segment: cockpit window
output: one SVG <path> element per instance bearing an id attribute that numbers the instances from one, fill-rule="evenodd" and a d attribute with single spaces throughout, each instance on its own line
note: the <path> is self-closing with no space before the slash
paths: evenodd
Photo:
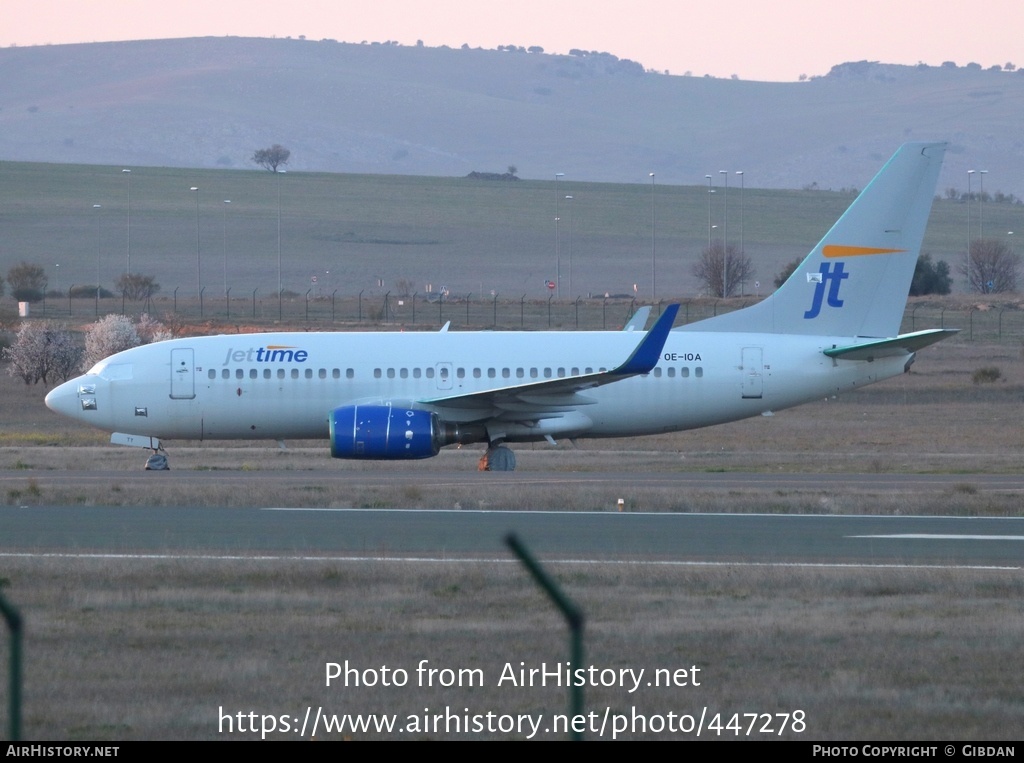
<path id="1" fill-rule="evenodd" d="M 111 364 L 101 367 L 101 364 L 97 364 L 90 373 L 97 373 L 100 377 L 110 381 L 114 381 L 129 380 L 133 378 L 133 365 L 129 363 L 119 363 L 115 364 Z"/>

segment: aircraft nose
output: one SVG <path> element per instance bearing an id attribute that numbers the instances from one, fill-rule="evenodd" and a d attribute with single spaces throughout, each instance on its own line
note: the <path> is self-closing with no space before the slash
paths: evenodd
<path id="1" fill-rule="evenodd" d="M 96 383 L 88 377 L 79 377 L 59 385 L 47 394 L 44 401 L 47 407 L 56 413 L 76 419 L 82 420 L 87 412 L 96 410 Z"/>

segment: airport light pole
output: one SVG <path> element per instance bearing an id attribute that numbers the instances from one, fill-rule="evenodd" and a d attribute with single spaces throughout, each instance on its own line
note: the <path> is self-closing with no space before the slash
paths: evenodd
<path id="1" fill-rule="evenodd" d="M 274 173 L 278 175 L 277 184 L 277 200 L 278 204 L 277 215 L 277 230 L 278 280 L 279 314 L 279 321 L 281 318 L 281 304 L 283 288 L 282 281 L 282 254 L 281 231 L 281 185 L 280 176 L 286 173 L 283 169 Z"/>
<path id="2" fill-rule="evenodd" d="M 724 211 L 723 234 L 723 298 L 728 297 L 728 241 L 727 237 L 728 233 L 728 171 L 720 169 L 719 174 L 723 175 L 725 183 L 724 188 Z"/>
<path id="3" fill-rule="evenodd" d="M 972 193 L 972 177 L 976 170 L 967 170 L 968 182 L 967 207 L 967 240 L 966 261 L 967 265 L 966 270 L 966 289 L 968 292 L 972 291 L 971 266 L 971 222 L 970 209 Z"/>
<path id="4" fill-rule="evenodd" d="M 196 244 L 197 262 L 197 297 L 201 297 L 202 290 L 201 275 L 201 259 L 200 238 L 199 215 L 199 187 L 193 186 L 189 190 L 195 193 Z"/>
<path id="5" fill-rule="evenodd" d="M 984 238 L 983 227 L 983 216 L 984 192 L 984 175 L 989 172 L 986 170 L 978 170 L 980 187 L 979 196 L 978 227 L 979 225 L 979 239 Z"/>
<path id="6" fill-rule="evenodd" d="M 705 177 L 708 182 L 708 194 L 707 198 L 708 202 L 707 206 L 708 212 L 708 222 L 707 226 L 708 236 L 708 241 L 707 245 L 710 253 L 712 241 L 712 235 L 711 233 L 712 229 L 711 196 L 714 192 L 712 188 L 712 176 L 708 173 Z"/>
<path id="7" fill-rule="evenodd" d="M 650 171 L 649 175 L 651 182 L 651 212 L 652 234 L 652 303 L 656 298 L 656 233 L 655 202 L 655 173 Z"/>
<path id="8" fill-rule="evenodd" d="M 744 234 L 743 233 L 744 209 L 744 171 L 735 171 L 739 177 L 741 182 L 740 207 L 740 249 L 741 261 L 745 266 Z M 741 279 L 741 295 L 743 297 L 744 285 Z M 741 265 L 744 270 L 746 269 Z"/>
<path id="9" fill-rule="evenodd" d="M 98 211 L 95 213 L 96 223 L 96 281 L 95 304 L 95 313 L 98 318 L 98 303 L 100 292 L 100 269 L 101 249 L 100 240 L 101 236 L 100 221 L 100 214 Z M 93 210 L 99 210 L 103 207 L 99 204 L 93 204 Z"/>
<path id="10" fill-rule="evenodd" d="M 131 228 L 131 169 L 122 169 L 122 174 L 125 175 L 127 182 L 127 237 L 126 272 L 129 276 L 131 273 Z"/>
<path id="11" fill-rule="evenodd" d="M 554 220 L 555 224 L 555 263 L 556 267 L 555 290 L 556 298 L 560 298 L 560 267 L 559 214 L 558 204 L 559 200 L 558 183 L 559 178 L 564 177 L 564 173 L 555 173 L 555 216 Z"/>
<path id="12" fill-rule="evenodd" d="M 573 199 L 573 195 L 567 195 L 563 198 L 568 202 L 568 211 L 569 209 L 568 221 L 568 286 L 570 298 L 572 294 L 572 276 L 573 272 L 572 261 L 572 246 L 573 228 L 572 223 L 573 219 L 572 214 L 572 206 L 571 202 Z"/>
<path id="13" fill-rule="evenodd" d="M 228 206 L 231 204 L 231 199 L 225 199 L 223 207 L 223 224 L 222 228 L 223 248 L 223 284 L 225 296 L 228 294 L 227 279 L 227 258 L 226 235 L 226 218 Z"/>

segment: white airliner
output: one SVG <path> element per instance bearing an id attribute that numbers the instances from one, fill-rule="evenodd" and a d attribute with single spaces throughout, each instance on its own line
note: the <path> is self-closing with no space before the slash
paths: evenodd
<path id="1" fill-rule="evenodd" d="M 516 462 L 507 442 L 645 435 L 696 428 L 745 418 L 837 394 L 905 372 L 919 350 L 955 332 L 930 330 L 898 335 L 945 148 L 943 143 L 915 143 L 902 146 L 777 292 L 751 307 L 672 329 L 679 306 L 669 306 L 649 331 L 581 332 L 454 332 L 416 333 L 277 333 L 173 339 L 116 353 L 46 395 L 51 410 L 111 432 L 111 442 L 153 449 L 148 468 L 167 468 L 161 440 L 179 438 L 199 440 L 327 438 L 334 458 L 389 460 L 427 458 L 450 444 L 487 443 L 481 468 L 513 470 Z"/>

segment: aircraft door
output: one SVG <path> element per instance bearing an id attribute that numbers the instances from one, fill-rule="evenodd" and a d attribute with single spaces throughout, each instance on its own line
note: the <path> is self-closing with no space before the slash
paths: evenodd
<path id="1" fill-rule="evenodd" d="M 762 399 L 763 387 L 763 371 L 762 348 L 758 347 L 744 347 L 741 351 L 742 399 Z"/>
<path id="2" fill-rule="evenodd" d="M 452 363 L 448 362 L 436 363 L 436 380 L 438 389 L 445 390 L 451 390 L 453 387 L 452 373 L 453 375 Z"/>
<path id="3" fill-rule="evenodd" d="M 172 349 L 171 354 L 171 377 L 170 382 L 171 386 L 170 397 L 174 399 L 195 399 L 194 351 L 190 348 Z"/>

